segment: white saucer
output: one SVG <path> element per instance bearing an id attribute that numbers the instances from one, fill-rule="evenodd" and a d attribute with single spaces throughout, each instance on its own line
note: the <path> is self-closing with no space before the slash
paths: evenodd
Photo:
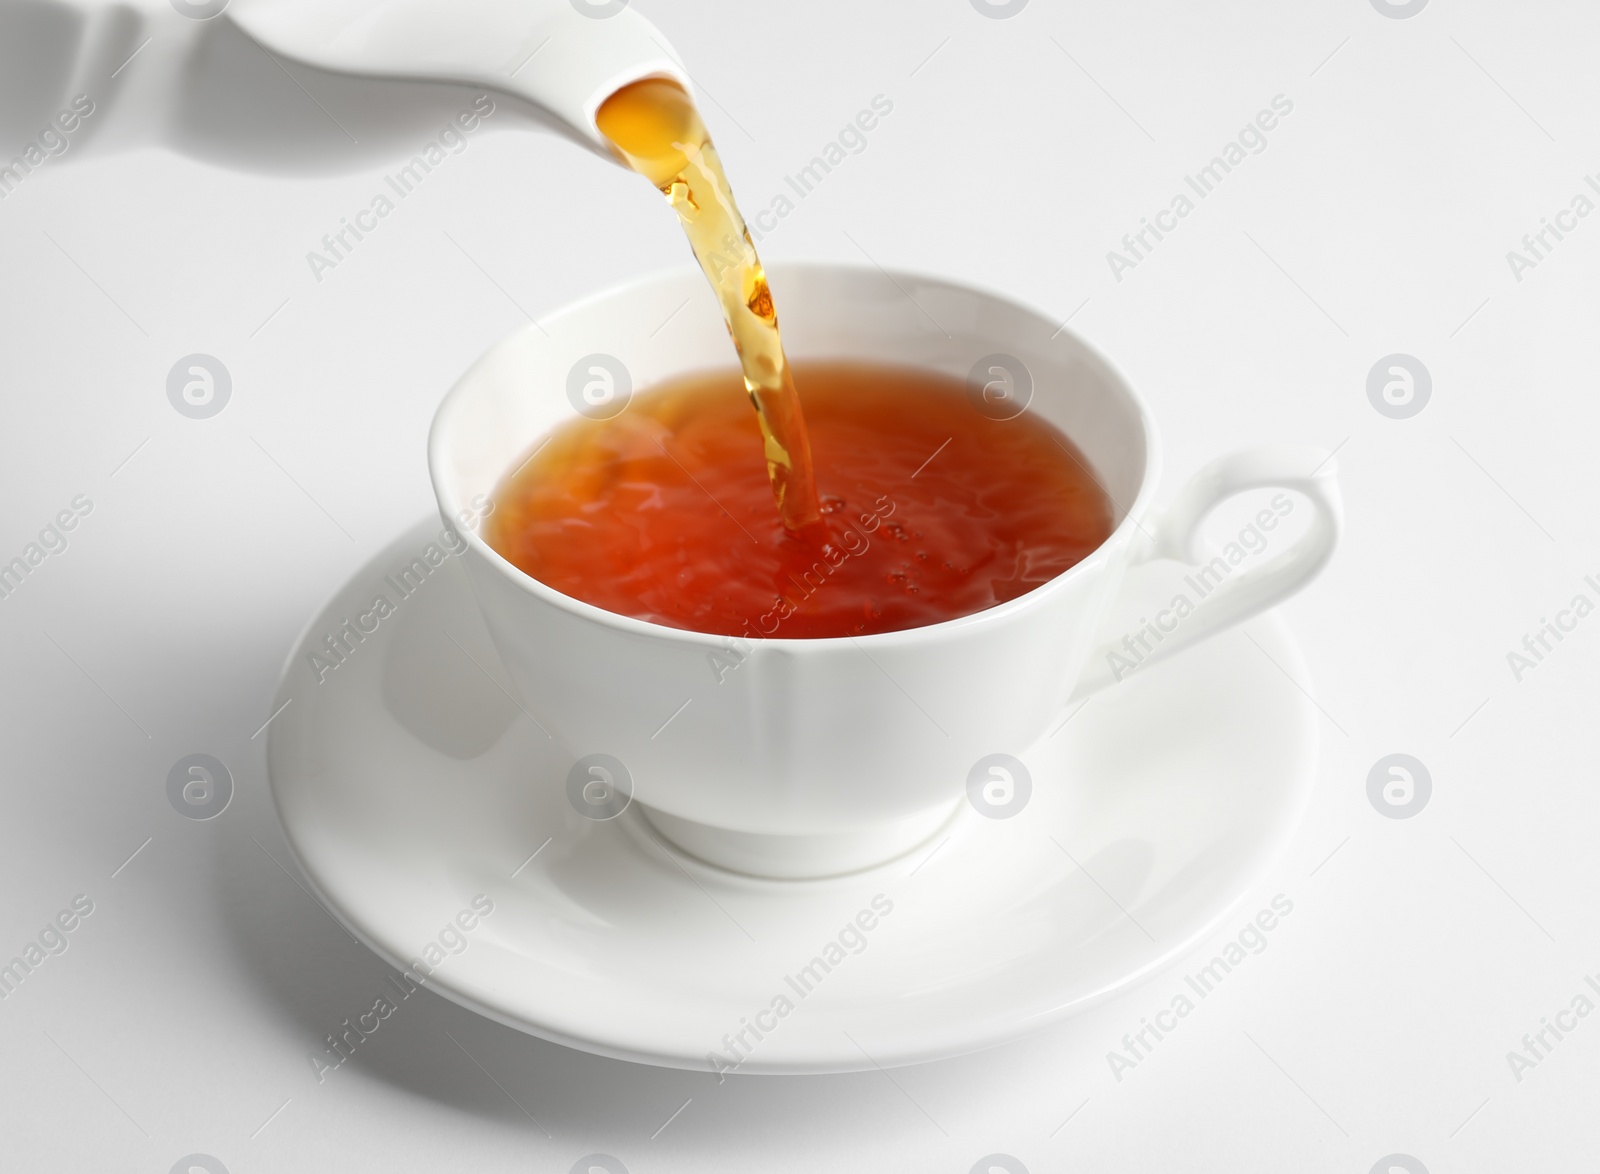
<path id="1" fill-rule="evenodd" d="M 267 751 L 272 790 L 293 851 L 320 897 L 351 932 L 395 966 L 444 956 L 427 981 L 443 995 L 516 1029 L 600 1055 L 695 1070 L 737 1066 L 740 1073 L 836 1072 L 938 1059 L 1000 1043 L 1080 1010 L 1173 964 L 1226 915 L 1293 833 L 1313 783 L 1317 727 L 1300 658 L 1284 622 L 1270 614 L 1098 695 L 1022 759 L 1033 779 L 1028 806 L 1010 819 L 983 818 L 968 806 L 922 848 L 876 870 L 820 881 L 766 881 L 724 872 L 667 849 L 632 810 L 604 823 L 582 817 L 567 799 L 568 761 L 519 705 L 480 620 L 464 569 L 450 556 L 403 599 L 390 576 L 440 540 L 437 520 L 415 526 L 354 577 L 310 624 L 289 661 L 275 701 Z M 376 627 L 319 683 L 308 658 L 345 620 Z M 472 912 L 479 894 L 494 903 L 487 917 Z M 392 605 L 386 618 L 372 608 L 380 594 Z M 459 913 L 470 930 L 445 932 Z"/>

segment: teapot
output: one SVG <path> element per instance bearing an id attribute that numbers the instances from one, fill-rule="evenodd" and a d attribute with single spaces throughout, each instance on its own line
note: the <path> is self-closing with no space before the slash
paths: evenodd
<path id="1" fill-rule="evenodd" d="M 0 0 L 0 197 L 53 157 L 160 144 L 195 157 L 247 170 L 306 173 L 354 170 L 408 152 L 487 91 L 507 97 L 505 121 L 545 126 L 608 158 L 616 158 L 595 125 L 595 110 L 616 89 L 645 76 L 670 76 L 692 93 L 692 83 L 664 36 L 624 0 Z"/>

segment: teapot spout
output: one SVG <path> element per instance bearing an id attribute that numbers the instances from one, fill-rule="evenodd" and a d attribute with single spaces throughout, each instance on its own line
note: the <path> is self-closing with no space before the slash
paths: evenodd
<path id="1" fill-rule="evenodd" d="M 274 53 L 327 71 L 373 77 L 438 81 L 478 86 L 520 97 L 545 111 L 587 145 L 611 159 L 617 157 L 596 126 L 595 112 L 608 95 L 630 82 L 649 76 L 670 76 L 692 93 L 692 83 L 673 50 L 651 22 L 619 0 L 324 0 L 232 0 L 225 16 Z"/>

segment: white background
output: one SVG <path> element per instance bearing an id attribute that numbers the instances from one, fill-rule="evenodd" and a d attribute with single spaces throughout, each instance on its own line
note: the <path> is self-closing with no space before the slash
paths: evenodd
<path id="1" fill-rule="evenodd" d="M 1349 529 L 1331 569 L 1285 610 L 1303 644 L 1326 716 L 1314 803 L 1287 856 L 1238 907 L 1238 924 L 1281 891 L 1296 909 L 1250 961 L 1135 1070 L 1114 1078 L 1105 1054 L 1174 993 L 1173 974 L 1030 1040 L 972 1057 L 884 1074 L 728 1081 L 601 1060 L 525 1037 L 427 994 L 321 1086 L 306 1059 L 341 1019 L 367 1006 L 386 967 L 346 937 L 289 877 L 256 732 L 291 642 L 308 616 L 358 565 L 432 507 L 422 445 L 433 406 L 470 361 L 500 335 L 585 293 L 686 258 L 676 224 L 645 184 L 562 140 L 493 120 L 319 284 L 305 254 L 381 188 L 384 159 L 330 178 L 248 175 L 157 150 L 49 164 L 0 205 L 0 556 L 9 560 L 77 493 L 95 503 L 70 540 L 0 606 L 0 957 L 10 957 L 79 892 L 96 904 L 70 942 L 0 1004 L 0 1168 L 166 1171 L 181 1154 L 212 1153 L 231 1171 L 552 1170 L 603 1150 L 637 1173 L 721 1170 L 953 1171 L 1000 1151 L 1037 1170 L 1366 1171 L 1396 1151 L 1441 1171 L 1574 1170 L 1597 1149 L 1600 1016 L 1589 1018 L 1518 1082 L 1505 1056 L 1600 971 L 1593 854 L 1597 619 L 1586 620 L 1518 683 L 1506 656 L 1600 572 L 1592 465 L 1597 419 L 1593 341 L 1600 216 L 1585 220 L 1519 283 L 1505 255 L 1600 173 L 1592 6 L 1434 1 L 1416 18 L 1385 19 L 1367 1 L 1065 4 L 1036 0 L 1014 19 L 986 19 L 966 0 L 776 5 L 704 0 L 693 8 L 640 1 L 685 59 L 746 211 L 752 214 L 878 93 L 894 112 L 762 245 L 765 256 L 877 261 L 997 287 L 1055 312 L 1116 361 L 1150 400 L 1165 432 L 1169 489 L 1217 452 L 1275 440 L 1337 446 Z M 1295 106 L 1248 160 L 1119 283 L 1105 257 L 1279 93 Z M 239 789 L 226 814 L 206 824 L 181 819 L 164 796 L 168 767 L 197 750 L 226 761 Z M 1392 351 L 1416 355 L 1433 375 L 1433 400 L 1414 419 L 1386 419 L 1367 401 L 1367 371 Z M 219 356 L 235 383 L 226 411 L 197 422 L 167 403 L 166 372 L 191 351 Z M 1426 763 L 1435 791 L 1414 819 L 1385 819 L 1365 794 L 1371 764 L 1397 750 Z M 308 99 L 285 79 L 284 108 Z"/>

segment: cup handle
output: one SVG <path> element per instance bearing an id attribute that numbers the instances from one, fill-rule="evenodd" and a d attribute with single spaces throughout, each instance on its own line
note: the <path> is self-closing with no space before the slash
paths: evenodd
<path id="1" fill-rule="evenodd" d="M 1269 446 L 1220 457 L 1200 470 L 1156 520 L 1140 526 L 1128 567 L 1168 558 L 1195 567 L 1188 580 L 1208 590 L 1170 630 L 1157 626 L 1159 641 L 1146 631 L 1131 634 L 1131 647 L 1120 634 L 1097 643 L 1072 698 L 1076 701 L 1249 618 L 1293 594 L 1320 571 L 1332 555 L 1342 526 L 1342 506 L 1332 453 L 1310 446 Z M 1223 501 L 1239 492 L 1275 487 L 1305 495 L 1314 513 L 1306 532 L 1287 550 L 1237 576 L 1220 556 L 1202 564 L 1200 526 L 1207 515 Z"/>

